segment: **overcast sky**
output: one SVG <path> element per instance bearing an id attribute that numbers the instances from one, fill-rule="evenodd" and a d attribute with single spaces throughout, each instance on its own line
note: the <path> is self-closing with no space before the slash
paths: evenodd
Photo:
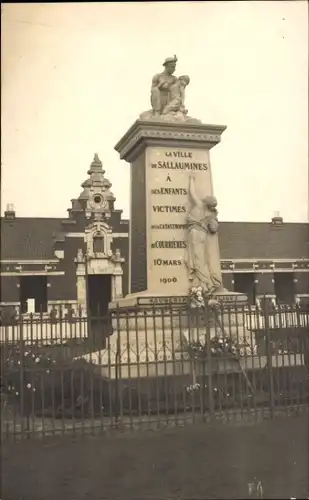
<path id="1" fill-rule="evenodd" d="M 140 2 L 124 3 L 2 4 L 2 208 L 13 202 L 18 216 L 65 217 L 71 199 L 78 196 L 94 152 L 98 152 L 116 196 L 116 207 L 124 209 L 124 216 L 129 216 L 129 167 L 114 150 L 115 145 L 142 111 L 149 109 L 149 92 L 152 75 L 162 70 L 162 62 L 167 56 L 178 54 L 177 75 L 187 74 L 192 78 L 185 97 L 189 115 L 200 119 L 205 123 L 227 125 L 220 144 L 210 151 L 215 194 L 218 199 L 220 220 L 268 221 L 277 210 L 286 221 L 308 221 L 308 5 L 306 1 L 293 1 L 223 2 Z"/>

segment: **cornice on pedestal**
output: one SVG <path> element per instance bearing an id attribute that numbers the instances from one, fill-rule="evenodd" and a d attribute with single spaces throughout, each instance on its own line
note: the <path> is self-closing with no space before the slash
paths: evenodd
<path id="1" fill-rule="evenodd" d="M 116 145 L 114 149 L 120 154 L 120 158 L 125 160 L 131 163 L 148 145 L 167 147 L 179 147 L 181 142 L 181 147 L 210 149 L 221 141 L 221 135 L 226 130 L 226 126 L 206 124 L 197 124 L 173 123 L 145 121 L 137 120 L 120 140 Z"/>

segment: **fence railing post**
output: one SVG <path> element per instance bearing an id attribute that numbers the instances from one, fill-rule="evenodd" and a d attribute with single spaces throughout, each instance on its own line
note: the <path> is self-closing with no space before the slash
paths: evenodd
<path id="1" fill-rule="evenodd" d="M 20 404 L 21 426 L 21 434 L 24 435 L 24 429 L 25 405 L 24 396 L 25 398 L 24 389 L 25 385 L 24 380 L 25 376 L 24 359 L 24 341 L 23 322 L 23 318 L 21 313 L 20 315 L 19 330 L 19 348 L 20 364 L 19 362 L 20 370 Z M 29 432 L 28 418 L 27 421 L 27 426 L 26 431 Z"/>
<path id="2" fill-rule="evenodd" d="M 270 411 L 270 415 L 273 420 L 274 417 L 274 408 L 275 404 L 274 397 L 274 384 L 273 377 L 272 354 L 272 342 L 270 336 L 271 336 L 270 327 L 270 306 L 269 301 L 265 298 L 263 306 L 264 318 L 265 324 L 264 322 L 265 334 L 266 353 L 267 359 L 267 367 L 269 383 L 269 397 Z"/>
<path id="3" fill-rule="evenodd" d="M 215 411 L 214 404 L 213 378 L 212 367 L 211 339 L 211 314 L 214 314 L 210 307 L 206 303 L 205 308 L 205 315 L 206 337 L 206 345 L 207 357 L 208 377 L 207 375 L 208 382 L 207 386 L 208 386 L 209 410 L 210 420 L 213 420 Z"/>
<path id="4" fill-rule="evenodd" d="M 303 352 L 304 366 L 305 364 L 307 382 L 308 394 L 308 398 L 309 396 L 309 329 L 305 328 L 304 330 L 302 346 Z M 309 328 L 309 308 L 303 308 L 304 315 L 304 319 L 303 319 L 305 326 L 306 324 Z"/>
<path id="5" fill-rule="evenodd" d="M 121 371 L 121 356 L 120 333 L 120 311 L 119 304 L 117 304 L 116 312 L 117 334 L 117 338 L 115 359 L 114 363 L 116 364 L 114 368 L 115 372 L 115 389 L 114 393 L 115 397 L 115 420 L 116 424 L 119 424 L 121 419 L 123 415 L 122 406 L 123 402 L 122 399 L 123 397 L 121 379 L 122 374 Z"/>

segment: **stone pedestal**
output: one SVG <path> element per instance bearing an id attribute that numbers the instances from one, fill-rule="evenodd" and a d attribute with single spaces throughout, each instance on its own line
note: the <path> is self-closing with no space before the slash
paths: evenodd
<path id="1" fill-rule="evenodd" d="M 91 355 L 92 361 L 101 365 L 102 375 L 112 379 L 117 378 L 126 379 L 174 375 L 188 372 L 188 367 L 184 368 L 183 364 L 188 358 L 185 352 L 184 345 L 186 341 L 182 331 L 187 325 L 186 314 L 182 313 L 177 307 L 168 307 L 166 303 L 161 305 L 157 303 L 157 297 L 152 298 L 145 294 L 144 302 L 141 293 L 139 297 L 130 296 L 116 303 L 110 303 L 110 309 L 112 316 L 112 327 L 114 332 L 108 340 L 107 349 Z"/>
<path id="2" fill-rule="evenodd" d="M 205 343 L 205 336 L 209 335 L 210 338 L 223 336 L 232 339 L 238 346 L 242 355 L 249 355 L 252 351 L 256 340 L 252 338 L 252 334 L 248 329 L 248 325 L 250 321 L 248 317 L 249 311 L 246 307 L 247 305 L 247 296 L 242 294 L 227 291 L 214 297 L 220 305 L 217 309 L 215 308 L 210 311 L 210 321 L 207 326 L 204 324 L 194 325 L 184 333 L 189 343 L 193 341 Z"/>
<path id="3" fill-rule="evenodd" d="M 190 311 L 182 306 L 188 299 L 189 290 L 192 285 L 186 263 L 185 255 L 187 243 L 186 234 L 186 217 L 190 201 L 189 194 L 189 175 L 194 171 L 196 194 L 200 200 L 213 195 L 213 189 L 209 150 L 220 142 L 225 126 L 147 121 L 137 120 L 115 147 L 122 158 L 131 164 L 131 197 L 129 267 L 129 295 L 125 298 L 110 304 L 110 309 L 113 315 L 113 326 L 114 334 L 110 337 L 108 349 L 97 354 L 104 376 L 130 378 L 157 375 L 169 375 L 192 373 L 192 364 L 186 351 L 188 329 L 194 333 L 190 325 Z M 222 284 L 218 236 L 214 234 L 208 248 L 212 255 L 212 263 Z M 224 290 L 221 284 L 216 297 L 221 302 L 246 301 L 246 296 Z M 233 318 L 234 326 L 241 323 L 241 318 Z M 210 334 L 215 335 L 217 329 L 212 329 Z"/>
<path id="4" fill-rule="evenodd" d="M 131 194 L 129 270 L 129 293 L 135 293 L 147 290 L 151 295 L 162 294 L 167 296 L 180 295 L 187 295 L 189 286 L 188 273 L 185 264 L 185 250 L 186 242 L 185 231 L 186 213 L 189 201 L 189 174 L 194 172 L 196 176 L 196 186 L 197 194 L 201 199 L 209 195 L 213 195 L 213 190 L 209 150 L 220 142 L 222 134 L 226 127 L 213 125 L 159 122 L 152 121 L 146 122 L 137 120 L 115 147 L 121 158 L 131 163 Z M 214 236 L 211 251 L 216 255 L 218 272 L 220 273 L 220 260 L 217 236 Z"/>
<path id="5" fill-rule="evenodd" d="M 225 311 L 223 306 L 219 311 L 219 323 L 214 322 L 212 313 L 210 323 L 203 320 L 203 313 L 197 325 L 196 318 L 190 312 L 188 296 L 180 296 L 166 297 L 162 295 L 151 296 L 147 291 L 125 297 L 117 302 L 110 303 L 110 311 L 112 315 L 112 325 L 114 333 L 108 340 L 108 344 L 105 350 L 85 356 L 87 360 L 99 365 L 102 375 L 110 379 L 133 379 L 146 377 L 187 376 L 192 376 L 194 372 L 194 364 L 187 351 L 188 343 L 195 341 L 205 342 L 205 337 L 219 335 L 231 336 L 239 345 L 242 349 L 244 354 L 248 354 L 245 343 L 253 344 L 245 325 L 243 309 L 237 310 L 237 306 L 246 304 L 246 296 L 241 294 L 225 292 L 219 293 L 213 297 L 222 305 L 227 305 L 231 306 Z"/>

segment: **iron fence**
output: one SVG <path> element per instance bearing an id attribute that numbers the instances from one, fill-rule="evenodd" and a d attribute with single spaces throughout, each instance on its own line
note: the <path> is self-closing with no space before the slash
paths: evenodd
<path id="1" fill-rule="evenodd" d="M 175 304 L 167 300 L 165 304 L 118 308 L 106 316 L 87 317 L 77 312 L 68 318 L 61 316 L 31 315 L 27 318 L 20 316 L 0 327 L 1 365 L 1 428 L 3 437 L 28 437 L 61 434 L 105 432 L 110 429 L 157 427 L 169 425 L 183 425 L 197 421 L 232 421 L 245 418 L 255 419 L 269 416 L 273 419 L 278 412 L 292 412 L 305 410 L 309 401 L 308 378 L 309 356 L 309 308 L 293 305 L 274 307 L 266 303 L 260 308 L 234 304 L 214 305 L 193 309 L 187 303 Z"/>

